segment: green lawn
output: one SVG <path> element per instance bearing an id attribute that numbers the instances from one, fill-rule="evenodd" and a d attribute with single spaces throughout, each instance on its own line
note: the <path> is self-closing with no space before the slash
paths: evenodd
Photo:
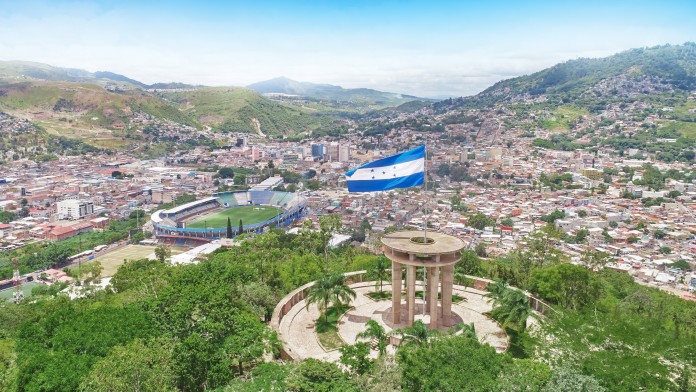
<path id="1" fill-rule="evenodd" d="M 43 284 L 32 282 L 22 284 L 21 288 L 25 298 L 31 297 L 32 288 L 39 286 Z M 13 287 L 5 290 L 0 291 L 0 301 L 8 301 L 12 299 L 14 290 Z"/>
<path id="2" fill-rule="evenodd" d="M 676 131 L 680 133 L 685 137 L 693 139 L 696 139 L 696 122 L 691 122 L 669 121 L 661 121 L 659 122 L 665 125 L 660 129 Z"/>
<path id="3" fill-rule="evenodd" d="M 381 292 L 378 291 L 374 292 L 370 292 L 366 294 L 369 297 L 374 300 L 389 299 L 391 299 L 391 291 L 383 291 Z"/>
<path id="4" fill-rule="evenodd" d="M 366 294 L 369 297 L 374 300 L 391 299 L 392 295 L 391 291 L 383 291 L 382 293 L 378 292 L 370 292 Z M 452 296 L 452 302 L 457 303 L 461 302 L 465 300 L 465 298 L 454 294 Z M 423 292 L 420 290 L 415 292 L 414 296 L 419 299 L 423 297 Z M 441 301 L 442 297 L 441 293 L 438 293 L 438 299 Z M 402 297 L 405 297 L 406 294 L 405 291 L 402 291 Z"/>
<path id="5" fill-rule="evenodd" d="M 590 114 L 587 110 L 571 106 L 565 105 L 563 106 L 559 106 L 554 112 L 552 117 L 545 119 L 542 123 L 543 127 L 549 130 L 570 130 L 570 121 L 575 121 L 578 117 Z"/>
<path id="6" fill-rule="evenodd" d="M 129 245 L 103 255 L 98 256 L 92 261 L 84 262 L 78 269 L 78 266 L 70 267 L 69 269 L 73 275 L 77 275 L 79 269 L 84 268 L 86 272 L 92 263 L 97 261 L 101 262 L 103 269 L 101 275 L 102 277 L 113 276 L 117 271 L 119 267 L 127 261 L 148 258 L 154 259 L 155 255 L 154 252 L 155 246 Z M 172 248 L 172 255 L 182 253 L 183 249 Z"/>
<path id="7" fill-rule="evenodd" d="M 346 343 L 339 337 L 337 326 L 338 319 L 346 312 L 350 309 L 350 306 L 344 305 L 339 307 L 332 306 L 328 308 L 326 313 L 321 315 L 316 321 L 315 328 L 318 340 L 325 350 L 330 351 L 341 347 Z"/>
<path id="8" fill-rule="evenodd" d="M 279 214 L 279 209 L 275 207 L 261 206 L 244 206 L 238 207 L 228 208 L 214 214 L 206 216 L 202 219 L 199 217 L 194 217 L 195 223 L 187 223 L 187 228 L 204 228 L 208 227 L 217 228 L 223 228 L 227 226 L 227 219 L 230 218 L 233 229 L 238 229 L 240 218 L 245 226 L 261 222 L 273 218 Z"/>

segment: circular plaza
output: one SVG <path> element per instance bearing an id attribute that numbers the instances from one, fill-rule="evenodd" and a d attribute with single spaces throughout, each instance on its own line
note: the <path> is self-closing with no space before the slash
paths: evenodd
<path id="1" fill-rule="evenodd" d="M 273 318 L 274 327 L 278 332 L 284 344 L 287 359 L 301 360 L 307 358 L 313 358 L 329 361 L 338 361 L 340 357 L 339 349 L 327 350 L 322 346 L 315 331 L 315 322 L 321 316 L 316 306 L 307 307 L 302 295 L 311 284 L 291 292 L 279 305 Z M 453 295 L 460 301 L 452 303 L 451 307 L 453 322 L 466 324 L 473 323 L 479 341 L 492 346 L 499 352 L 507 351 L 509 340 L 504 330 L 496 321 L 484 314 L 492 310 L 492 306 L 484 295 L 488 292 L 476 288 L 453 285 Z M 354 289 L 357 295 L 351 303 L 351 308 L 340 317 L 337 324 L 337 332 L 344 344 L 354 344 L 359 340 L 356 335 L 365 330 L 365 323 L 371 319 L 381 324 L 387 333 L 391 332 L 396 328 L 391 320 L 392 308 L 392 299 L 374 300 L 367 294 L 375 291 L 376 281 L 353 282 L 350 287 Z M 425 325 L 430 325 L 430 315 L 423 311 L 423 301 L 416 298 L 414 319 L 423 321 Z M 362 271 L 348 276 L 356 281 L 366 274 Z M 398 337 L 393 335 L 389 350 L 394 351 L 394 344 L 398 345 Z M 438 330 L 446 334 L 452 327 L 440 326 Z M 288 312 L 279 318 L 281 308 L 286 308 Z M 417 281 L 415 287 L 422 290 L 422 281 Z M 387 292 L 392 289 L 391 285 L 385 284 L 383 288 Z"/>
<path id="2" fill-rule="evenodd" d="M 336 362 L 340 357 L 339 347 L 355 343 L 359 340 L 358 335 L 364 331 L 369 320 L 375 320 L 389 335 L 389 350 L 393 351 L 400 342 L 399 333 L 419 322 L 429 329 L 445 333 L 458 333 L 456 327 L 462 324 L 472 324 L 479 342 L 493 346 L 499 352 L 505 352 L 509 346 L 509 339 L 503 328 L 486 314 L 493 309 L 484 290 L 490 282 L 483 279 L 473 279 L 470 287 L 454 284 L 454 266 L 460 258 L 464 243 L 456 237 L 440 233 L 428 233 L 417 231 L 403 231 L 382 236 L 382 251 L 391 263 L 391 276 L 386 285 L 373 281 L 365 281 L 365 271 L 346 274 L 346 279 L 356 296 L 347 310 L 338 317 L 330 345 L 316 333 L 317 319 L 321 316 L 317 306 L 306 306 L 305 297 L 314 282 L 301 287 L 287 295 L 277 306 L 274 312 L 271 325 L 279 334 L 284 344 L 286 358 L 297 360 L 312 358 Z"/>

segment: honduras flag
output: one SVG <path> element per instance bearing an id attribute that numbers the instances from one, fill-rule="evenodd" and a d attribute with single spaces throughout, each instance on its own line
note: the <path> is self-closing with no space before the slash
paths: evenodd
<path id="1" fill-rule="evenodd" d="M 385 191 L 397 188 L 407 188 L 424 184 L 425 158 L 425 145 L 420 147 L 395 155 L 374 161 L 363 165 L 346 173 L 347 184 L 349 192 L 366 192 Z"/>

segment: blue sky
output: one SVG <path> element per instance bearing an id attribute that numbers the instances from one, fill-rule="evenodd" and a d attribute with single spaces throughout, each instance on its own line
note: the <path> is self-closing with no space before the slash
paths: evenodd
<path id="1" fill-rule="evenodd" d="M 345 87 L 365 87 L 424 96 L 457 96 L 474 94 L 502 79 L 535 72 L 559 62 L 580 57 L 600 57 L 631 48 L 696 40 L 696 1 L 324 1 L 197 1 L 0 1 L 0 60 L 29 60 L 60 66 L 117 72 L 147 83 L 173 81 L 211 85 L 244 85 L 282 75 L 298 80 L 341 85 Z"/>

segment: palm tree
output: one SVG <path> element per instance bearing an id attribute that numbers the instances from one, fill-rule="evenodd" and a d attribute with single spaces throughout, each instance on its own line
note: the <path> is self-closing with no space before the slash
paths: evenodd
<path id="1" fill-rule="evenodd" d="M 323 275 L 309 288 L 305 298 L 306 306 L 306 310 L 312 304 L 316 304 L 320 312 L 324 314 L 325 320 L 328 322 L 326 311 L 331 302 L 332 292 L 332 288 L 330 279 L 331 275 Z"/>
<path id="2" fill-rule="evenodd" d="M 455 265 L 454 274 L 453 278 L 456 283 L 465 287 L 466 287 L 469 280 L 462 268 L 461 268 L 457 265 Z"/>
<path id="3" fill-rule="evenodd" d="M 507 285 L 504 281 L 496 280 L 494 283 L 490 284 L 486 288 L 488 292 L 484 297 L 489 298 L 492 300 L 494 307 L 500 300 L 502 295 L 507 289 Z"/>
<path id="4" fill-rule="evenodd" d="M 472 321 L 472 323 L 467 324 L 461 323 L 456 326 L 451 332 L 451 334 L 455 334 L 461 331 L 461 336 L 462 336 L 479 341 L 478 340 L 478 336 L 477 338 L 475 326 Z"/>
<path id="5" fill-rule="evenodd" d="M 420 346 L 426 344 L 430 338 L 438 334 L 438 331 L 429 329 L 423 322 L 422 320 L 415 320 L 412 326 L 395 329 L 391 333 L 400 336 L 400 341 L 399 346 L 404 344 L 411 345 L 411 344 Z"/>
<path id="6" fill-rule="evenodd" d="M 336 272 L 328 275 L 328 281 L 330 288 L 330 293 L 334 300 L 333 302 L 334 306 L 339 306 L 348 305 L 352 300 L 356 298 L 356 294 L 354 290 L 347 285 L 345 281 L 345 277 L 341 272 Z"/>
<path id="7" fill-rule="evenodd" d="M 382 356 L 386 353 L 386 349 L 388 336 L 386 333 L 384 328 L 376 321 L 371 319 L 367 321 L 365 330 L 357 335 L 357 338 L 365 338 L 377 340 L 378 346 L 379 355 Z"/>
<path id="8" fill-rule="evenodd" d="M 383 291 L 383 281 L 389 278 L 390 274 L 390 264 L 391 264 L 387 258 L 383 256 L 380 256 L 370 270 L 370 274 L 376 279 L 375 289 L 379 285 L 379 292 L 382 293 Z"/>
<path id="9" fill-rule="evenodd" d="M 324 274 L 316 281 L 314 285 L 310 287 L 305 298 L 306 309 L 312 304 L 316 304 L 320 312 L 324 314 L 325 320 L 328 322 L 327 308 L 332 304 L 339 307 L 345 304 L 349 304 L 351 300 L 356 297 L 356 292 L 345 283 L 345 276 L 339 272 L 329 274 Z"/>
<path id="10" fill-rule="evenodd" d="M 497 306 L 494 310 L 494 313 L 503 324 L 510 326 L 516 326 L 520 332 L 524 332 L 526 326 L 526 322 L 529 317 L 534 315 L 530 305 L 528 297 L 522 292 L 514 289 L 506 288 L 497 301 Z"/>

